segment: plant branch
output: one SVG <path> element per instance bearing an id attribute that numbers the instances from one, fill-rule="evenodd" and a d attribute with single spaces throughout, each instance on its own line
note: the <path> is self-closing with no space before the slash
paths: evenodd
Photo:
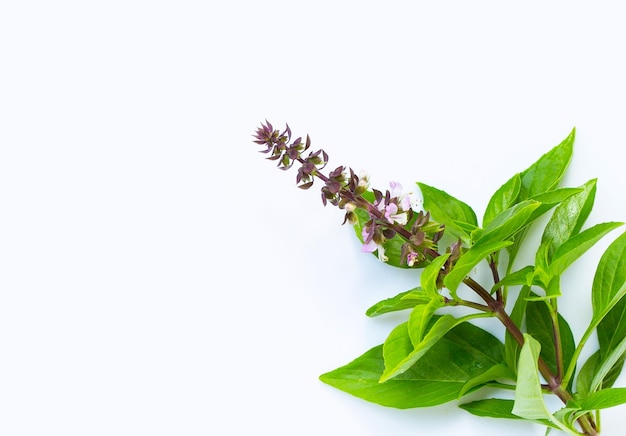
<path id="1" fill-rule="evenodd" d="M 462 299 L 446 299 L 446 304 L 453 306 L 463 306 L 475 309 L 484 312 L 495 312 L 491 307 L 470 301 Z"/>
<path id="2" fill-rule="evenodd" d="M 494 309 L 495 315 L 502 323 L 520 346 L 523 346 L 525 341 L 521 331 L 506 312 L 503 305 L 495 299 L 478 283 L 470 277 L 466 277 L 464 283 L 477 293 L 486 303 L 490 307 Z M 548 389 L 561 400 L 565 404 L 574 398 L 562 385 L 558 377 L 553 374 L 551 370 L 543 359 L 539 356 L 538 363 L 539 370 L 542 375 L 548 384 Z M 590 436 L 596 436 L 599 434 L 596 429 L 595 423 L 591 414 L 587 414 L 580 417 L 578 421 L 585 435 Z"/>
<path id="3" fill-rule="evenodd" d="M 266 121 L 256 132 L 254 142 L 265 146 L 264 153 L 270 153 L 269 160 L 278 160 L 279 168 L 287 170 L 296 162 L 301 163 L 296 180 L 300 188 L 309 189 L 316 177 L 326 184 L 322 189 L 322 200 L 325 206 L 328 202 L 346 211 L 345 221 L 355 222 L 354 208 L 366 210 L 370 219 L 363 229 L 367 246 L 374 242 L 381 251 L 383 242 L 397 234 L 408 242 L 402 246 L 404 259 L 409 266 L 413 266 L 416 258 L 432 260 L 440 256 L 436 244 L 443 235 L 445 226 L 434 222 L 429 226 L 430 213 L 419 213 L 410 230 L 405 227 L 414 212 L 402 203 L 400 196 L 391 197 L 389 190 L 384 197 L 380 191 L 374 190 L 375 203 L 370 203 L 363 195 L 370 185 L 367 177 L 360 178 L 351 170 L 348 178 L 344 172 L 345 167 L 341 166 L 325 175 L 320 172 L 328 162 L 328 155 L 322 150 L 311 153 L 305 159 L 302 154 L 311 144 L 308 134 L 304 143 L 300 137 L 291 142 L 291 131 L 288 125 L 282 134 Z M 586 341 L 603 316 L 595 316 L 574 353 L 572 361 L 564 374 L 564 365 L 558 313 L 556 302 L 549 305 L 557 365 L 556 376 L 540 356 L 538 360 L 539 371 L 547 383 L 547 388 L 565 404 L 573 398 L 567 387 L 574 371 L 574 365 Z M 446 300 L 446 304 L 466 306 L 485 313 L 481 316 L 496 316 L 519 345 L 524 346 L 524 335 L 506 311 L 507 286 L 496 288 L 495 296 L 469 276 L 462 281 L 484 301 L 485 305 L 457 298 Z M 588 413 L 578 418 L 578 423 L 586 436 L 598 436 L 598 426 L 592 414 Z M 461 252 L 460 241 L 449 249 L 450 255 L 439 273 L 443 276 L 452 269 Z M 495 285 L 501 281 L 498 271 L 498 256 L 495 252 L 488 259 Z M 510 272 L 518 246 L 510 255 L 506 271 Z"/>
<path id="4" fill-rule="evenodd" d="M 498 266 L 497 259 L 495 254 L 490 256 L 488 264 L 492 273 L 493 280 L 495 285 L 500 282 L 500 278 L 498 270 Z M 498 287 L 496 291 L 496 300 L 504 303 L 502 289 L 501 287 Z"/>
<path id="5" fill-rule="evenodd" d="M 562 383 L 563 377 L 563 367 L 564 369 L 563 353 L 561 335 L 559 321 L 558 311 L 557 307 L 556 300 L 552 300 L 552 304 L 548 303 L 548 307 L 550 311 L 551 316 L 551 320 L 553 332 L 553 340 L 555 348 L 555 356 L 556 360 L 557 372 L 556 376 L 558 381 Z"/>

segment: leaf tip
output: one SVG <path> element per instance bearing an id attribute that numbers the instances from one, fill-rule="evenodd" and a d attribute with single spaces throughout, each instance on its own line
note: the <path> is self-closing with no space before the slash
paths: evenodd
<path id="1" fill-rule="evenodd" d="M 392 378 L 392 374 L 391 374 L 386 371 L 385 370 L 378 380 L 379 385 L 380 384 L 384 383 L 390 379 Z"/>
<path id="2" fill-rule="evenodd" d="M 331 380 L 331 376 L 330 376 L 332 372 L 327 372 L 318 376 L 318 379 L 322 382 L 329 385 L 332 385 Z"/>

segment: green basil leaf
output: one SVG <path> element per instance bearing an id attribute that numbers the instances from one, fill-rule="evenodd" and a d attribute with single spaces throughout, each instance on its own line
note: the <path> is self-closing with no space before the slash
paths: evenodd
<path id="1" fill-rule="evenodd" d="M 483 219 L 483 227 L 487 227 L 496 216 L 508 209 L 515 204 L 515 201 L 518 197 L 521 185 L 521 179 L 520 174 L 516 174 L 498 189 L 491 198 L 488 203 Z"/>
<path id="2" fill-rule="evenodd" d="M 403 292 L 393 297 L 382 300 L 372 306 L 366 311 L 366 315 L 370 317 L 378 316 L 386 313 L 413 308 L 419 305 L 426 304 L 431 301 L 431 297 L 419 288 L 415 288 L 411 290 Z"/>
<path id="3" fill-rule="evenodd" d="M 528 232 L 529 227 L 523 227 L 513 238 L 513 244 L 507 248 L 508 256 L 509 260 L 508 261 L 509 269 L 514 264 L 522 244 L 525 239 Z"/>
<path id="4" fill-rule="evenodd" d="M 622 353 L 621 358 L 611 367 L 602 380 L 601 387 L 603 389 L 611 388 L 615 383 L 620 375 L 622 371 L 626 357 L 626 355 Z M 612 354 L 616 352 L 617 348 L 608 355 L 606 360 L 611 359 Z"/>
<path id="5" fill-rule="evenodd" d="M 527 298 L 530 294 L 530 286 L 525 285 L 521 289 L 510 315 L 511 320 L 515 323 L 515 325 L 521 326 L 525 317 L 526 310 L 528 302 Z M 505 360 L 507 365 L 517 374 L 517 366 L 521 347 L 511 334 L 506 330 L 504 347 L 505 351 Z"/>
<path id="6" fill-rule="evenodd" d="M 518 200 L 524 200 L 555 188 L 562 178 L 571 160 L 575 135 L 575 129 L 573 129 L 569 135 L 558 145 L 542 156 L 533 164 L 527 169 L 521 173 L 521 183 L 520 192 Z"/>
<path id="7" fill-rule="evenodd" d="M 587 396 L 592 391 L 591 386 L 594 377 L 597 372 L 598 365 L 600 364 L 600 355 L 599 350 L 590 356 L 580 370 L 577 376 L 576 383 L 576 390 L 578 395 L 583 397 Z"/>
<path id="8" fill-rule="evenodd" d="M 595 199 L 597 179 L 592 179 L 582 186 L 583 190 L 580 193 L 573 195 L 556 207 L 556 208 L 545 228 L 542 237 L 542 244 L 548 244 L 547 256 L 550 261 L 554 253 L 559 247 L 573 236 L 579 233 L 591 210 Z"/>
<path id="9" fill-rule="evenodd" d="M 512 237 L 514 243 L 508 248 L 509 258 L 509 265 L 513 265 L 515 259 L 528 230 L 530 224 L 554 207 L 574 195 L 580 193 L 583 189 L 575 188 L 562 188 L 542 193 L 534 196 L 526 201 L 531 202 L 533 201 L 539 204 L 530 214 L 521 228 Z M 546 248 L 542 245 L 539 250 Z M 523 204 L 523 201 L 517 204 Z M 541 264 L 536 265 L 541 267 Z"/>
<path id="10" fill-rule="evenodd" d="M 527 200 L 535 201 L 541 204 L 532 212 L 525 226 L 516 233 L 513 238 L 514 244 L 508 248 L 509 258 L 509 264 L 512 265 L 526 236 L 530 224 L 554 207 L 574 195 L 579 193 L 583 190 L 579 188 L 563 188 L 561 189 L 556 189 L 539 194 L 538 194 Z"/>
<path id="11" fill-rule="evenodd" d="M 423 290 L 432 297 L 439 297 L 438 288 L 438 279 L 441 269 L 449 257 L 451 253 L 446 253 L 432 260 L 432 262 L 426 267 L 425 267 L 420 276 L 420 283 Z"/>
<path id="12" fill-rule="evenodd" d="M 408 321 L 397 325 L 387 337 L 383 345 L 383 355 L 385 362 L 386 373 L 389 369 L 399 367 L 415 349 L 409 334 Z M 406 371 L 414 362 L 410 362 L 410 364 L 405 365 L 402 369 Z"/>
<path id="13" fill-rule="evenodd" d="M 626 299 L 622 298 L 626 295 L 626 231 L 612 242 L 603 254 L 597 267 L 592 286 L 592 302 L 593 316 L 576 349 L 575 355 L 578 356 L 590 335 L 596 330 L 599 344 L 599 362 L 603 362 L 626 336 Z M 625 360 L 621 359 L 610 369 L 611 376 L 607 375 L 603 381 L 603 387 L 610 387 L 620 373 Z M 573 367 L 571 363 L 563 379 L 568 380 L 573 374 Z"/>
<path id="14" fill-rule="evenodd" d="M 520 354 L 518 365 L 518 374 L 514 406 L 511 413 L 526 419 L 551 419 L 551 414 L 548 410 L 545 404 L 538 371 L 538 360 L 541 347 L 538 341 L 528 334 L 524 334 L 525 341 Z"/>
<path id="15" fill-rule="evenodd" d="M 485 399 L 459 405 L 459 407 L 476 416 L 496 418 L 521 420 L 525 419 L 518 416 L 512 413 L 514 402 L 513 400 L 491 398 L 493 399 Z M 548 420 L 529 420 L 558 430 L 560 428 L 553 424 Z"/>
<path id="16" fill-rule="evenodd" d="M 458 221 L 455 220 L 453 223 L 456 226 L 461 230 L 462 230 L 464 234 L 472 236 L 473 235 L 477 233 L 483 231 L 476 225 Z"/>
<path id="17" fill-rule="evenodd" d="M 430 321 L 433 316 L 438 309 L 444 306 L 442 299 L 433 299 L 428 304 L 415 307 L 410 315 L 407 328 L 413 346 L 417 347 L 422 341 L 426 332 L 428 329 Z"/>
<path id="18" fill-rule="evenodd" d="M 385 406 L 403 409 L 419 407 L 429 407 L 445 403 L 454 400 L 463 384 L 463 376 L 450 377 L 446 379 L 434 378 L 418 378 L 414 379 L 397 377 L 384 383 L 378 383 L 384 369 L 383 346 L 379 345 L 370 350 L 350 363 L 320 376 L 320 381 L 364 400 Z"/>
<path id="19" fill-rule="evenodd" d="M 459 405 L 459 407 L 469 412 L 474 415 L 482 417 L 513 419 L 521 420 L 525 419 L 512 413 L 514 400 L 490 398 L 492 399 L 485 399 L 471 402 Z"/>
<path id="20" fill-rule="evenodd" d="M 626 403 L 626 388 L 611 388 L 605 389 L 593 393 L 582 401 L 581 406 L 582 412 L 591 411 L 613 407 Z"/>
<path id="21" fill-rule="evenodd" d="M 490 316 L 492 315 L 484 313 L 480 313 L 457 318 L 447 314 L 439 317 L 417 345 L 412 343 L 408 329 L 395 329 L 385 342 L 384 346 L 385 370 L 380 379 L 381 383 L 391 379 L 405 372 L 417 362 L 441 339 L 450 331 L 457 326 L 472 319 Z M 407 335 L 402 338 L 401 335 Z M 415 347 L 411 350 L 411 346 Z"/>
<path id="22" fill-rule="evenodd" d="M 528 285 L 529 287 L 532 283 L 532 279 L 535 269 L 536 268 L 530 265 L 519 270 L 509 274 L 504 277 L 497 283 L 493 286 L 491 291 L 494 292 L 499 288 L 505 286 Z"/>
<path id="23" fill-rule="evenodd" d="M 626 299 L 622 299 L 626 292 L 626 231 L 613 242 L 609 246 L 602 256 L 595 274 L 592 286 L 593 323 L 598 322 L 597 330 L 601 356 L 603 360 L 610 352 L 626 335 Z"/>
<path id="24" fill-rule="evenodd" d="M 571 160 L 575 135 L 575 129 L 573 129 L 567 138 L 540 158 L 528 168 L 520 174 L 521 183 L 520 190 L 516 203 L 555 189 L 562 178 Z M 508 248 L 510 266 L 514 263 L 522 243 L 527 233 L 528 228 L 524 228 L 519 233 L 515 235 L 514 244 Z M 541 213 L 546 212 L 542 206 L 535 211 L 535 213 Z"/>
<path id="25" fill-rule="evenodd" d="M 610 388 L 621 371 L 622 366 L 623 366 L 626 353 L 626 338 L 623 338 L 600 362 L 596 364 L 595 369 L 591 383 L 590 383 L 588 392 L 593 392 L 601 388 L 601 389 Z"/>
<path id="26" fill-rule="evenodd" d="M 504 211 L 494 218 L 487 227 L 485 227 L 484 232 L 480 238 L 476 243 L 497 240 L 505 240 L 509 238 L 530 222 L 533 212 L 542 204 L 532 200 L 526 200 Z"/>
<path id="27" fill-rule="evenodd" d="M 460 398 L 470 392 L 476 390 L 476 388 L 484 386 L 490 382 L 501 380 L 509 380 L 514 381 L 516 380 L 516 376 L 506 364 L 500 364 L 493 366 L 481 374 L 467 381 L 459 393 L 459 398 Z"/>
<path id="28" fill-rule="evenodd" d="M 528 297 L 528 301 L 542 301 L 553 300 L 556 298 L 561 296 L 560 285 L 560 276 L 549 276 L 543 271 L 539 268 L 535 268 L 535 274 L 533 278 L 533 284 L 539 286 L 545 290 L 545 295 L 535 295 Z M 548 277 L 548 280 L 546 280 L 542 277 Z"/>
<path id="29" fill-rule="evenodd" d="M 608 222 L 606 223 L 598 224 L 575 235 L 559 246 L 553 254 L 552 259 L 549 264 L 549 274 L 555 276 L 560 275 L 576 260 L 597 243 L 605 235 L 623 224 L 618 222 Z"/>
<path id="30" fill-rule="evenodd" d="M 466 230 L 457 225 L 457 222 L 478 226 L 476 215 L 470 206 L 447 193 L 443 191 L 420 182 L 417 183 L 422 193 L 424 204 L 424 209 L 430 212 L 433 219 L 438 222 L 446 225 L 446 230 L 458 237 L 463 237 L 466 241 L 469 235 Z"/>
<path id="31" fill-rule="evenodd" d="M 561 430 L 569 434 L 578 435 L 578 433 L 574 431 L 554 417 L 548 409 L 545 403 L 541 386 L 538 369 L 538 359 L 540 354 L 541 346 L 530 334 L 524 334 L 525 342 L 520 353 L 518 368 L 518 375 L 515 393 L 514 408 L 513 406 L 512 413 L 526 419 L 537 420 L 548 420 Z"/>
<path id="32" fill-rule="evenodd" d="M 363 242 L 362 230 L 364 226 L 370 219 L 369 214 L 365 210 L 361 209 L 355 209 L 355 213 L 356 221 L 353 226 L 355 234 L 360 241 Z"/>
<path id="33" fill-rule="evenodd" d="M 526 310 L 526 323 L 528 333 L 540 343 L 541 347 L 541 356 L 555 375 L 557 372 L 557 368 L 556 353 L 554 341 L 554 334 L 552 326 L 550 310 L 545 302 L 537 301 L 529 301 Z M 570 327 L 566 320 L 559 314 L 558 316 L 560 336 L 563 360 L 565 368 L 569 364 L 574 354 L 576 344 Z"/>
<path id="34" fill-rule="evenodd" d="M 577 415 L 580 409 L 577 404 L 570 400 L 566 404 L 569 405 L 562 408 L 553 413 L 554 418 L 562 423 L 575 435 L 580 435 L 576 427 L 575 422 L 580 416 L 584 414 Z M 551 429 L 549 428 L 546 432 L 546 436 L 548 435 Z"/>
<path id="35" fill-rule="evenodd" d="M 426 353 L 415 366 L 394 378 L 383 383 L 379 383 L 385 367 L 382 344 L 373 348 L 350 363 L 320 376 L 320 380 L 336 388 L 365 400 L 386 406 L 403 409 L 417 407 L 429 407 L 455 400 L 466 381 L 502 362 L 503 348 L 501 343 L 491 334 L 469 323 L 459 325 L 449 332 Z M 440 365 L 445 361 L 447 365 Z"/>
<path id="36" fill-rule="evenodd" d="M 528 199 L 541 203 L 539 207 L 534 211 L 529 221 L 533 221 L 564 201 L 577 194 L 578 194 L 584 190 L 581 188 L 559 188 L 536 195 Z"/>
<path id="37" fill-rule="evenodd" d="M 475 244 L 465 253 L 458 259 L 452 270 L 448 273 L 444 279 L 444 284 L 450 291 L 454 293 L 460 284 L 474 267 L 485 258 L 491 254 L 511 245 L 512 241 L 506 241 L 494 240 L 496 241 L 487 240 L 487 241 Z"/>

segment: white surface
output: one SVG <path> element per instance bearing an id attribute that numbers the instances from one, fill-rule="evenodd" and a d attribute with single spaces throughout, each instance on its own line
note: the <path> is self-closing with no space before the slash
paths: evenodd
<path id="1" fill-rule="evenodd" d="M 320 383 L 317 375 L 347 362 L 383 339 L 399 318 L 366 319 L 363 311 L 376 301 L 413 286 L 415 276 L 398 274 L 361 252 L 339 211 L 322 207 L 317 190 L 302 192 L 293 186 L 295 172 L 283 174 L 257 152 L 250 135 L 265 117 L 279 127 L 289 122 L 295 134 L 311 134 L 314 146 L 326 148 L 333 164 L 369 170 L 375 185 L 384 188 L 390 179 L 409 185 L 419 180 L 448 191 L 482 211 L 492 191 L 578 127 L 575 156 L 565 182 L 573 186 L 599 176 L 597 203 L 589 223 L 626 219 L 623 172 L 625 103 L 624 12 L 619 2 L 421 2 L 317 1 L 147 2 L 52 2 L 6 1 L 0 7 L 0 429 L 2 435 L 246 435 L 250 434 L 349 435 L 543 435 L 543 429 L 529 424 L 476 418 L 450 404 L 432 409 L 401 411 L 371 405 Z M 597 258 L 616 232 L 566 275 L 576 299 L 561 305 L 579 339 L 589 317 L 588 290 Z M 604 412 L 605 436 L 618 434 L 624 407 Z"/>

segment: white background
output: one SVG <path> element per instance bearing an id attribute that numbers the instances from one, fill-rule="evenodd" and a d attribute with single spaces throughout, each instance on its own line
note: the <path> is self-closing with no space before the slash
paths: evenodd
<path id="1" fill-rule="evenodd" d="M 543 435 L 543 428 L 529 424 L 472 417 L 452 403 L 435 408 L 400 411 L 370 404 L 322 384 L 317 375 L 344 364 L 381 341 L 401 317 L 366 318 L 363 311 L 374 302 L 415 286 L 415 274 L 401 274 L 363 253 L 338 210 L 321 206 L 317 188 L 304 193 L 294 186 L 295 171 L 283 174 L 258 153 L 250 135 L 265 118 L 282 128 L 287 121 L 296 135 L 311 134 L 313 145 L 329 152 L 332 166 L 344 165 L 370 172 L 374 186 L 384 189 L 391 179 L 409 186 L 419 180 L 445 190 L 482 211 L 493 191 L 577 128 L 575 155 L 565 183 L 576 186 L 598 176 L 597 205 L 588 223 L 626 219 L 623 185 L 624 122 L 626 113 L 625 12 L 619 2 L 387 1 L 229 1 L 124 1 L 3 1 L 0 10 L 0 435 L 430 435 Z M 579 339 L 589 318 L 589 287 L 598 258 L 617 230 L 567 272 L 562 309 Z M 624 407 L 604 412 L 605 435 L 617 435 Z"/>

